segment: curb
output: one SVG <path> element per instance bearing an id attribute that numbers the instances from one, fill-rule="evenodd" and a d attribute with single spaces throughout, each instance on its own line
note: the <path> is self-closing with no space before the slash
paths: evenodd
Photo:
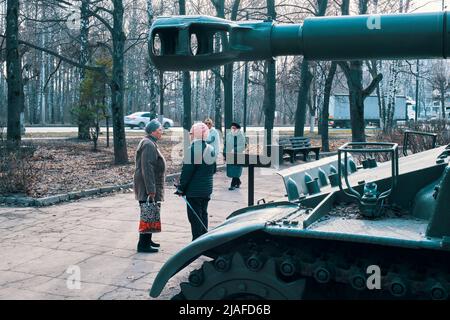
<path id="1" fill-rule="evenodd" d="M 73 192 L 39 198 L 28 197 L 24 196 L 0 196 L 0 204 L 34 207 L 42 207 L 49 206 L 64 202 L 67 202 L 84 198 L 113 193 L 119 191 L 128 190 L 133 189 L 133 183 L 120 184 L 122 185 L 105 186 L 98 188 L 94 188 Z M 178 178 L 181 174 L 180 172 L 172 174 L 168 175 L 167 174 L 165 182 L 167 183 L 172 182 Z M 227 165 L 219 165 L 216 170 L 220 171 L 223 170 Z"/>

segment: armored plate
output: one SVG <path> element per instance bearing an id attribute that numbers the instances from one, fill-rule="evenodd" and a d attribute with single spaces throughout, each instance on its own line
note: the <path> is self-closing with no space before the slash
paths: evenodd
<path id="1" fill-rule="evenodd" d="M 322 219 L 308 227 L 308 229 L 320 232 L 330 232 L 346 234 L 362 235 L 372 237 L 377 237 L 394 238 L 407 240 L 420 241 L 425 239 L 425 232 L 428 224 L 427 220 L 418 219 L 410 216 L 404 216 L 400 218 L 388 218 L 377 220 L 349 219 L 341 217 L 327 217 Z"/>

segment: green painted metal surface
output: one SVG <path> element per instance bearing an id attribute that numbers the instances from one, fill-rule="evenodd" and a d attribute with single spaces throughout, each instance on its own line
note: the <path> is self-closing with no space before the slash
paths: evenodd
<path id="1" fill-rule="evenodd" d="M 245 208 L 232 213 L 225 222 L 190 244 L 167 261 L 154 281 L 150 294 L 154 297 L 158 296 L 170 278 L 201 255 L 213 256 L 213 252 L 223 245 L 240 243 L 247 236 L 260 235 L 280 239 L 317 239 L 325 241 L 366 244 L 384 247 L 444 251 L 450 250 L 450 213 L 448 202 L 450 195 L 450 170 L 448 166 L 448 154 L 441 148 L 423 153 L 419 156 L 409 156 L 401 159 L 400 175 L 398 164 L 381 163 L 378 167 L 374 159 L 366 162 L 367 170 L 357 170 L 354 163 L 346 166 L 337 162 L 336 167 L 328 165 L 321 173 L 321 190 L 317 179 L 311 176 L 320 166 L 308 168 L 302 176 L 302 181 L 288 180 L 287 191 L 290 200 L 295 200 L 308 190 L 306 183 L 316 183 L 318 188 L 310 188 L 310 196 L 301 200 L 302 208 L 297 203 L 281 202 Z M 450 12 L 432 13 L 309 18 L 302 24 L 281 25 L 271 21 L 257 22 L 238 22 L 203 16 L 179 16 L 158 18 L 152 26 L 151 33 L 153 48 L 150 57 L 157 68 L 168 71 L 195 70 L 204 70 L 235 61 L 263 60 L 282 55 L 302 55 L 309 60 L 335 60 L 448 58 L 450 54 Z M 353 174 L 348 177 L 347 190 L 353 187 L 360 195 L 368 181 L 376 182 L 379 190 L 387 190 L 392 186 L 392 193 L 386 195 L 386 199 L 393 209 L 400 208 L 408 212 L 404 216 L 375 219 L 363 219 L 329 215 L 338 205 L 352 201 L 344 190 L 337 191 L 341 173 L 346 171 L 348 166 Z M 195 286 L 196 273 L 192 273 L 189 282 Z M 433 183 L 440 181 L 439 192 L 435 193 Z M 398 183 L 391 183 L 392 176 L 398 176 Z M 262 259 L 257 254 L 253 253 L 249 258 Z M 436 157 L 440 154 L 441 163 L 436 165 Z M 330 186 L 325 183 L 329 171 Z M 430 209 L 430 214 L 424 214 L 424 208 Z"/>
<path id="2" fill-rule="evenodd" d="M 307 18 L 303 24 L 278 24 L 271 21 L 259 22 L 239 22 L 204 16 L 176 16 L 159 18 L 152 24 L 151 33 L 153 49 L 149 56 L 157 68 L 170 71 L 191 70 L 204 70 L 235 61 L 263 60 L 278 56 L 293 55 L 303 55 L 306 59 L 317 60 L 407 59 L 449 58 L 450 53 L 450 12 L 438 12 L 436 13 L 426 13 L 352 16 Z M 220 50 L 215 53 L 216 41 L 220 42 Z"/>
<path id="3" fill-rule="evenodd" d="M 443 175 L 441 182 L 436 191 L 432 193 L 436 201 L 435 207 L 428 226 L 427 232 L 427 236 L 441 238 L 446 237 L 450 237 L 450 168 L 448 165 Z"/>
<path id="4" fill-rule="evenodd" d="M 296 209 L 297 205 L 287 202 L 283 202 L 276 204 L 270 204 L 252 207 L 251 211 L 246 212 L 242 210 L 236 215 L 229 218 L 223 224 L 197 239 L 184 248 L 166 262 L 158 274 L 153 283 L 150 293 L 151 297 L 157 297 L 161 292 L 168 280 L 174 275 L 188 265 L 202 254 L 211 249 L 234 240 L 247 234 L 263 229 L 267 221 L 285 213 L 287 211 L 291 211 Z"/>

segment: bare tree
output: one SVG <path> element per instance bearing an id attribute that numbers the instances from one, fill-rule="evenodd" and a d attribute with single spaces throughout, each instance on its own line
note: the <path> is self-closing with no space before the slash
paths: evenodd
<path id="1" fill-rule="evenodd" d="M 440 61 L 433 64 L 432 69 L 432 74 L 429 80 L 437 98 L 439 99 L 441 107 L 441 115 L 442 119 L 447 119 L 450 115 L 446 114 L 446 107 L 445 105 L 447 96 L 447 92 L 450 88 L 450 68 L 449 64 L 445 61 Z"/>
<path id="2" fill-rule="evenodd" d="M 351 61 L 349 62 L 339 62 L 339 65 L 346 77 L 349 91 L 350 113 L 352 132 L 352 141 L 357 142 L 366 142 L 365 131 L 364 106 L 364 101 L 376 88 L 378 84 L 383 78 L 382 74 L 377 75 L 365 89 L 363 86 L 363 61 Z M 366 14 L 368 9 L 368 0 L 359 0 L 359 14 Z M 342 0 L 341 6 L 343 15 L 349 15 L 349 0 Z"/>
<path id="3" fill-rule="evenodd" d="M 332 88 L 333 82 L 336 73 L 337 67 L 337 62 L 332 62 L 325 81 L 324 94 L 324 99 L 323 104 L 321 121 L 322 121 L 321 135 L 322 143 L 322 151 L 330 151 L 329 144 L 328 122 L 329 120 L 329 105 Z"/>
<path id="4" fill-rule="evenodd" d="M 272 132 L 274 124 L 274 119 L 276 107 L 276 65 L 275 60 L 271 59 L 265 61 L 265 65 L 267 74 L 265 79 L 266 79 L 264 90 L 263 110 L 265 117 L 265 121 L 264 126 L 266 134 L 266 138 L 265 145 L 272 145 Z M 276 20 L 275 0 L 267 0 L 267 12 L 270 19 Z"/>
<path id="5" fill-rule="evenodd" d="M 7 3 L 6 30 L 6 53 L 7 73 L 8 95 L 8 104 L 7 141 L 15 144 L 21 141 L 20 114 L 24 109 L 22 74 L 21 62 L 19 54 L 19 8 L 20 10 L 19 0 L 8 0 Z"/>
<path id="6" fill-rule="evenodd" d="M 295 136 L 303 136 L 306 117 L 306 113 L 309 95 L 313 78 L 313 74 L 310 70 L 310 65 L 308 60 L 303 59 L 301 63 L 300 89 L 298 94 L 297 107 L 295 119 Z M 325 16 L 328 5 L 328 0 L 314 0 L 314 6 L 312 10 L 315 16 Z"/>

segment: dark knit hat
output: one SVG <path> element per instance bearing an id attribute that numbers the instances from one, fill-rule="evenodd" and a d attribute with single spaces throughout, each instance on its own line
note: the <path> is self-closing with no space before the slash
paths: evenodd
<path id="1" fill-rule="evenodd" d="M 157 130 L 161 127 L 161 123 L 158 120 L 154 119 L 153 119 L 146 125 L 145 130 L 147 134 L 151 134 L 153 132 Z"/>
<path id="2" fill-rule="evenodd" d="M 237 129 L 241 129 L 240 123 L 239 125 L 237 122 L 233 122 L 232 121 L 231 126 L 235 126 Z"/>

